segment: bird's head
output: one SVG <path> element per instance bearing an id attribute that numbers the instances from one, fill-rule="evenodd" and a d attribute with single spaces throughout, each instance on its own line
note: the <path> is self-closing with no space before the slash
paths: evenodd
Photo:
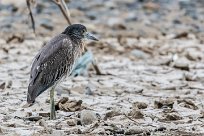
<path id="1" fill-rule="evenodd" d="M 84 25 L 78 24 L 75 24 L 68 26 L 62 34 L 64 34 L 68 35 L 71 39 L 76 40 L 80 40 L 87 39 L 94 40 L 98 41 L 98 39 L 92 34 L 88 32 L 87 31 L 86 27 Z"/>

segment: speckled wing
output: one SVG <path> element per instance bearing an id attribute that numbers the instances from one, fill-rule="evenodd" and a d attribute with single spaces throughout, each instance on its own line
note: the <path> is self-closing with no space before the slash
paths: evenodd
<path id="1" fill-rule="evenodd" d="M 52 39 L 52 40 L 45 45 L 36 56 L 34 61 L 32 65 L 30 76 L 30 82 L 28 88 L 27 101 L 28 103 L 32 103 L 34 102 L 36 97 L 38 96 L 47 89 L 53 85 L 59 80 L 67 73 L 69 74 L 71 71 L 74 60 L 72 60 L 72 53 L 73 47 L 72 43 L 70 39 L 67 35 L 63 34 L 60 34 Z"/>

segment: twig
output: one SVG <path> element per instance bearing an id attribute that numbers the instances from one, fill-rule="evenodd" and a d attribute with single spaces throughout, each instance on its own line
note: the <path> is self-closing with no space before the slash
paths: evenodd
<path id="1" fill-rule="evenodd" d="M 64 0 L 61 0 L 61 2 L 65 10 L 70 21 L 71 23 L 70 17 L 70 13 L 68 7 L 67 8 L 66 4 Z"/>
<path id="2" fill-rule="evenodd" d="M 31 0 L 26 0 L 27 5 L 29 12 L 30 18 L 31 16 L 32 27 L 34 34 L 36 34 L 35 31 L 35 23 L 31 9 L 30 4 L 31 6 L 30 1 Z"/>
<path id="3" fill-rule="evenodd" d="M 98 66 L 98 64 L 97 66 L 95 59 L 94 61 L 93 59 L 92 64 L 95 70 L 97 75 L 107 75 L 103 73 L 101 73 L 101 72 Z"/>
<path id="4" fill-rule="evenodd" d="M 70 26 L 72 24 L 69 17 L 69 12 L 67 7 L 64 1 L 65 0 L 52 0 L 60 9 L 63 14 L 63 15 L 67 21 Z M 63 7 L 64 5 L 64 9 Z M 66 11 L 65 12 L 65 10 L 66 10 Z"/>

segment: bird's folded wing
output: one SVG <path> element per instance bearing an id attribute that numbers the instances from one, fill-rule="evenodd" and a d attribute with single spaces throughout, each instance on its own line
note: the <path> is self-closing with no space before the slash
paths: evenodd
<path id="1" fill-rule="evenodd" d="M 52 73 L 57 71 L 60 66 L 63 66 L 62 61 L 59 60 L 65 59 L 63 55 L 65 55 L 72 50 L 72 44 L 70 38 L 63 34 L 61 34 L 55 37 L 42 48 L 36 56 L 31 68 L 30 79 L 30 85 L 33 85 L 41 72 L 43 71 L 46 73 Z M 44 75 L 48 77 L 51 75 Z"/>

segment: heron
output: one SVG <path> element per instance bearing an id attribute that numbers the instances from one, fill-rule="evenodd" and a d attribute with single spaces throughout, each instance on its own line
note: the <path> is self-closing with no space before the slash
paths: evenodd
<path id="1" fill-rule="evenodd" d="M 51 120 L 56 119 L 55 107 L 54 100 L 54 91 L 56 86 L 59 82 L 60 81 L 70 75 L 72 71 L 74 65 L 76 61 L 80 56 L 84 50 L 84 39 L 88 39 L 98 41 L 98 40 L 93 34 L 89 33 L 84 25 L 80 24 L 74 24 L 69 26 L 60 34 L 59 34 L 53 38 L 43 47 L 40 50 L 34 58 L 34 60 L 32 64 L 30 75 L 30 79 L 28 87 L 27 98 L 27 104 L 30 106 L 34 104 L 36 98 L 41 94 L 48 89 L 50 89 L 50 102 L 51 106 L 50 117 Z"/>

